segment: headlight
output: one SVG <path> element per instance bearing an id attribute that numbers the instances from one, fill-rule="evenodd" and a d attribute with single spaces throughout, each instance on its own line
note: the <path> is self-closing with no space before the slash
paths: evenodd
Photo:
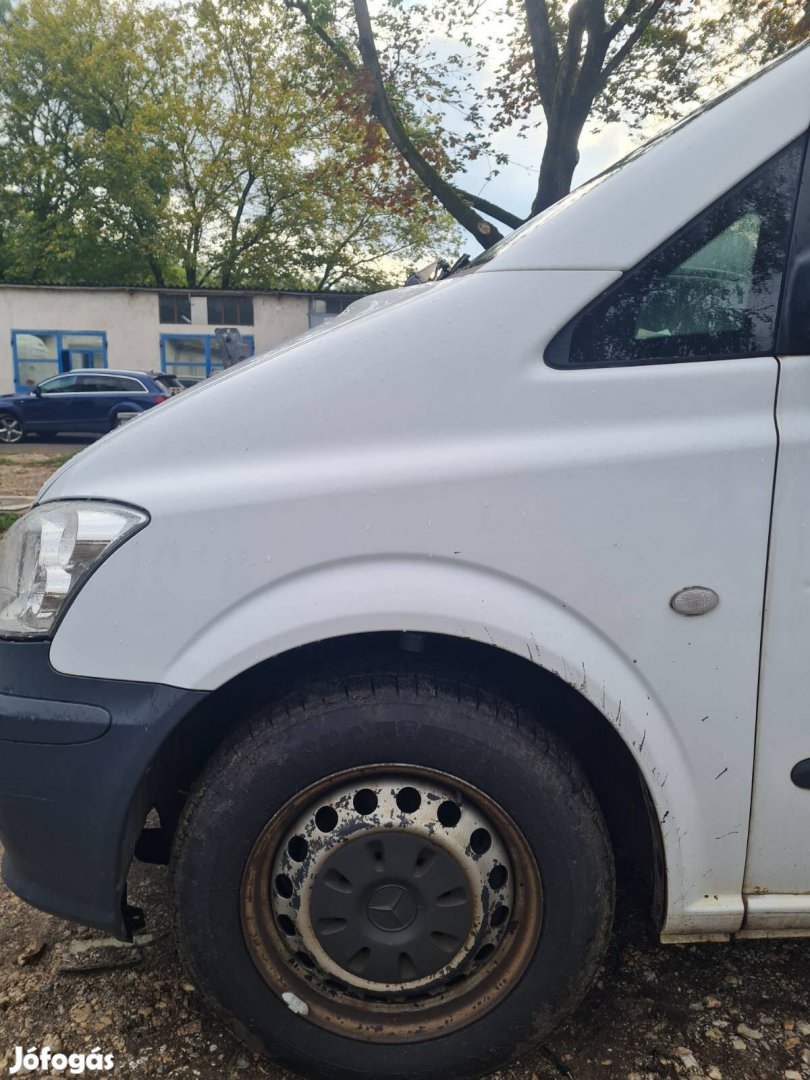
<path id="1" fill-rule="evenodd" d="M 60 612 L 103 558 L 150 520 L 144 512 L 120 505 L 89 501 L 56 501 L 35 507 L 16 522 L 6 534 L 0 546 L 0 637 L 26 638 L 48 636 Z"/>

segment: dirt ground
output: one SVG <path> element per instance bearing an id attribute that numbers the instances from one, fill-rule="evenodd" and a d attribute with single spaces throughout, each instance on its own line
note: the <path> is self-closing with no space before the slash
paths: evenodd
<path id="1" fill-rule="evenodd" d="M 804 1080 L 810 1073 L 810 941 L 748 942 L 725 945 L 659 946 L 645 916 L 623 912 L 614 945 L 598 983 L 574 1018 L 549 1039 L 545 1048 L 519 1065 L 494 1075 L 500 1080 L 645 1080 L 683 1076 L 696 1080 Z M 289 1076 L 246 1051 L 210 1014 L 179 963 L 170 930 L 164 868 L 135 865 L 131 879 L 131 898 L 147 912 L 147 927 L 134 947 L 105 942 L 99 934 L 33 911 L 0 887 L 0 1076 L 15 1062 L 13 1048 L 49 1045 L 68 1053 L 88 1053 L 95 1047 L 115 1055 L 114 1075 L 183 1080 L 280 1080 Z"/>
<path id="2" fill-rule="evenodd" d="M 519 1065 L 495 1074 L 500 1080 L 647 1080 L 683 1076 L 696 1080 L 810 1080 L 810 940 L 662 947 L 644 913 L 622 907 L 614 943 L 599 981 L 575 1017 L 552 1036 L 543 1049 Z M 135 865 L 130 882 L 130 898 L 147 912 L 147 927 L 133 947 L 104 941 L 97 932 L 68 924 L 28 908 L 0 885 L 0 1076 L 15 1062 L 14 1047 L 50 1047 L 55 1051 L 87 1054 L 96 1047 L 115 1056 L 115 1075 L 183 1080 L 282 1080 L 287 1074 L 260 1061 L 242 1046 L 212 1017 L 182 969 L 170 933 L 164 868 Z M 0 495 L 30 496 L 75 447 L 30 445 L 10 455 L 0 450 Z"/>
<path id="3" fill-rule="evenodd" d="M 54 471 L 77 451 L 73 449 L 65 449 L 57 444 L 27 444 L 23 453 L 15 447 L 13 454 L 8 448 L 0 446 L 0 496 L 7 498 L 21 497 L 30 499 L 34 497 L 41 486 Z"/>

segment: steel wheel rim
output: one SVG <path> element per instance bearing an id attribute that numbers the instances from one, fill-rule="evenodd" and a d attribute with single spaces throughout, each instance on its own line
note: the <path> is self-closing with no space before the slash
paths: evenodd
<path id="1" fill-rule="evenodd" d="M 23 430 L 20 421 L 12 417 L 2 417 L 0 420 L 0 442 L 7 443 L 14 443 L 20 440 L 23 434 Z"/>
<path id="2" fill-rule="evenodd" d="M 316 1026 L 368 1041 L 403 1042 L 443 1035 L 468 1024 L 499 1003 L 516 985 L 535 950 L 542 922 L 542 890 L 538 869 L 525 838 L 505 811 L 469 783 L 434 770 L 382 763 L 334 775 L 316 783 L 290 800 L 261 831 L 247 860 L 241 887 L 241 916 L 245 940 L 254 963 L 268 986 Z M 382 853 L 382 870 L 374 865 L 374 848 Z"/>

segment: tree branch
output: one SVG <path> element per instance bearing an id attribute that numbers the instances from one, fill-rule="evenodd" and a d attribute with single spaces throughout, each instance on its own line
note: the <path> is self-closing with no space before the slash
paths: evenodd
<path id="1" fill-rule="evenodd" d="M 345 46 L 320 23 L 307 0 L 283 0 L 288 9 L 300 12 L 310 30 L 336 57 L 346 71 L 359 80 L 363 80 L 370 113 L 386 132 L 397 150 L 412 170 L 453 218 L 473 235 L 483 247 L 488 248 L 503 237 L 499 230 L 477 214 L 470 203 L 448 183 L 418 149 L 408 134 L 400 117 L 393 105 L 386 89 L 366 0 L 353 0 L 362 68 L 357 64 Z"/>
<path id="2" fill-rule="evenodd" d="M 587 19 L 587 10 L 590 0 L 576 0 L 569 12 L 569 27 L 564 49 L 560 60 L 552 108 L 552 119 L 558 123 L 564 122 L 569 110 L 573 90 L 579 71 L 579 63 L 583 39 L 585 35 Z"/>
<path id="3" fill-rule="evenodd" d="M 608 36 L 611 41 L 636 18 L 639 13 L 644 7 L 646 0 L 628 0 L 628 2 L 623 10 L 610 25 L 608 29 Z"/>
<path id="4" fill-rule="evenodd" d="M 604 88 L 608 81 L 630 54 L 654 19 L 666 0 L 651 0 L 647 7 L 640 12 L 638 20 L 633 29 L 621 46 L 608 62 L 603 69 L 600 84 L 600 89 Z"/>
<path id="5" fill-rule="evenodd" d="M 239 252 L 238 244 L 239 230 L 251 191 L 257 179 L 256 175 L 249 170 L 238 200 L 234 216 L 231 223 L 230 240 L 225 258 L 223 262 L 221 277 L 221 288 L 229 287 L 235 266 L 236 259 Z"/>
<path id="6" fill-rule="evenodd" d="M 284 0 L 286 7 L 290 10 L 296 10 L 300 12 L 309 28 L 318 38 L 338 59 L 346 71 L 353 75 L 358 75 L 358 66 L 347 49 L 337 38 L 330 34 L 314 15 L 309 4 L 304 0 Z"/>
<path id="7" fill-rule="evenodd" d="M 434 196 L 457 221 L 474 236 L 483 247 L 488 248 L 502 238 L 502 234 L 493 226 L 478 215 L 472 207 L 439 173 L 426 159 L 411 140 L 387 93 L 381 69 L 368 7 L 366 0 L 353 0 L 359 36 L 358 44 L 369 86 L 368 93 L 370 110 L 383 127 L 406 162 Z"/>
<path id="8" fill-rule="evenodd" d="M 483 198 L 456 187 L 456 190 L 463 199 L 476 209 L 514 229 L 524 224 L 524 219 L 493 203 Z"/>
<path id="9" fill-rule="evenodd" d="M 551 26 L 546 0 L 524 0 L 528 32 L 532 53 L 535 76 L 543 109 L 547 117 L 551 111 L 559 72 L 560 57 Z"/>
<path id="10" fill-rule="evenodd" d="M 589 112 L 600 85 L 600 76 L 609 44 L 608 29 L 605 18 L 605 7 L 604 0 L 590 0 L 583 9 L 582 18 L 587 34 L 587 42 L 584 55 L 581 62 L 573 91 L 575 113 L 584 118 Z"/>

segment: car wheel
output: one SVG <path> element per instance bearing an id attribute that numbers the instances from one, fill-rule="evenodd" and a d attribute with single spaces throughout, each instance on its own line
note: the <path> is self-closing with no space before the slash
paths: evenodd
<path id="1" fill-rule="evenodd" d="M 24 438 L 25 432 L 22 422 L 18 417 L 11 413 L 2 413 L 0 416 L 0 443 L 10 444 L 19 442 Z"/>
<path id="2" fill-rule="evenodd" d="M 580 767 L 567 749 L 535 720 L 472 687 L 427 676 L 402 675 L 310 686 L 302 699 L 283 702 L 253 719 L 213 760 L 187 803 L 176 836 L 170 874 L 179 944 L 196 984 L 240 1037 L 272 1059 L 307 1074 L 327 1078 L 466 1077 L 484 1074 L 526 1051 L 575 1008 L 591 984 L 607 943 L 614 903 L 613 859 L 602 815 Z"/>

